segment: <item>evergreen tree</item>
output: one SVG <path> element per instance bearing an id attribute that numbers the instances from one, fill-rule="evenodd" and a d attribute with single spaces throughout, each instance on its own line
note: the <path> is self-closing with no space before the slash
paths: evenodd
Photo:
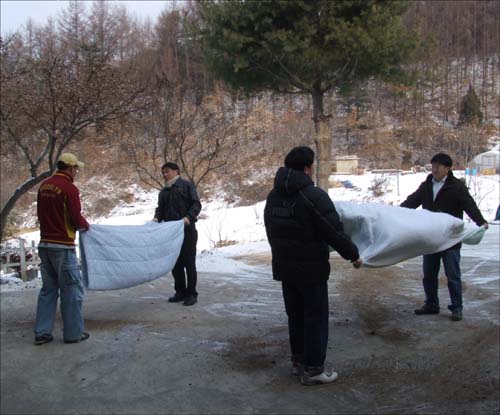
<path id="1" fill-rule="evenodd" d="M 400 18 L 408 6 L 409 2 L 374 0 L 332 0 L 248 1 L 243 0 L 225 1 L 212 0 L 198 3 L 201 20 L 200 34 L 206 61 L 215 74 L 237 89 L 253 92 L 268 90 L 284 93 L 296 93 L 309 94 L 312 98 L 318 168 L 317 174 L 319 187 L 327 188 L 331 166 L 331 155 L 332 141 L 329 115 L 324 112 L 323 95 L 330 90 L 338 91 L 374 76 L 390 79 L 402 75 L 401 66 L 415 46 L 415 37 L 403 28 Z"/>
<path id="2" fill-rule="evenodd" d="M 467 93 L 462 100 L 461 106 L 459 114 L 459 120 L 458 125 L 461 126 L 468 125 L 477 126 L 481 124 L 483 119 L 483 114 L 480 107 L 481 106 L 480 101 L 472 85 L 470 85 Z"/>

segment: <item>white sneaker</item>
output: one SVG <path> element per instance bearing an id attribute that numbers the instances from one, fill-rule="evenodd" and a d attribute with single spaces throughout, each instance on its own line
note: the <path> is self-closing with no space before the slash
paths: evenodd
<path id="1" fill-rule="evenodd" d="M 310 386 L 313 385 L 326 384 L 334 382 L 338 378 L 338 374 L 332 370 L 330 371 L 325 371 L 319 374 L 312 376 L 307 372 L 305 370 L 303 373 L 300 380 L 302 385 Z"/>

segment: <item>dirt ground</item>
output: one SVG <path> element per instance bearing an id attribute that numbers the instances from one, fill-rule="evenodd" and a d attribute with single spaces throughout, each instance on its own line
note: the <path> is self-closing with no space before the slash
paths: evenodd
<path id="1" fill-rule="evenodd" d="M 37 290 L 1 292 L 1 414 L 156 414 L 162 413 L 233 414 L 237 413 L 294 414 L 497 414 L 499 410 L 499 291 L 498 232 L 497 228 L 477 247 L 494 254 L 487 260 L 471 251 L 462 258 L 465 309 L 463 322 L 452 322 L 446 309 L 449 298 L 444 277 L 440 283 L 441 315 L 415 316 L 412 310 L 422 304 L 421 262 L 419 258 L 388 268 L 355 270 L 337 256 L 333 258 L 330 283 L 330 339 L 327 359 L 339 373 L 339 379 L 332 385 L 304 387 L 290 374 L 287 326 L 279 284 L 271 280 L 269 254 L 237 259 L 258 267 L 252 272 L 239 275 L 199 273 L 199 303 L 191 308 L 166 302 L 172 290 L 171 276 L 124 291 L 87 292 L 84 308 L 86 327 L 91 334 L 89 341 L 74 345 L 63 344 L 58 318 L 53 342 L 37 347 L 32 345 Z"/>

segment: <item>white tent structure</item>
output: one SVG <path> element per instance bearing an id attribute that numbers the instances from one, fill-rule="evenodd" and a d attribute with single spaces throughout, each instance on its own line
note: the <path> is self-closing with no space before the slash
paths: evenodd
<path id="1" fill-rule="evenodd" d="M 496 148 L 486 152 L 479 154 L 472 159 L 469 164 L 469 167 L 477 170 L 478 173 L 483 174 L 500 174 L 500 152 L 497 145 Z"/>

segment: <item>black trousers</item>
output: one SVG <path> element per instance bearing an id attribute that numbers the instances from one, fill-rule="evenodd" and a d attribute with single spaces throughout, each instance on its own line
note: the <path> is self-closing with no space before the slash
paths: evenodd
<path id="1" fill-rule="evenodd" d="M 288 318 L 289 337 L 292 355 L 292 360 L 297 361 L 308 367 L 323 367 L 326 357 L 326 353 L 328 342 L 329 327 L 328 320 L 329 316 L 328 293 L 327 281 L 324 281 L 312 284 L 293 280 L 291 281 L 282 281 L 282 288 L 285 307 Z"/>
<path id="2" fill-rule="evenodd" d="M 174 286 L 176 293 L 183 295 L 194 295 L 196 298 L 198 294 L 196 290 L 197 281 L 196 258 L 196 247 L 198 236 L 197 230 L 194 225 L 185 226 L 184 233 L 184 239 L 179 256 L 172 272 L 174 279 Z"/>

